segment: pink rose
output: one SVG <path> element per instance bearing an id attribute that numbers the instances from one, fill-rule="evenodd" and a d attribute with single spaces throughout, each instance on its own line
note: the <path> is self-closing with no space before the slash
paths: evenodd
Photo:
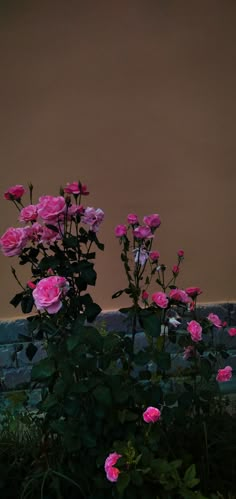
<path id="1" fill-rule="evenodd" d="M 233 327 L 228 329 L 228 333 L 231 337 L 236 336 L 236 327 Z"/>
<path id="2" fill-rule="evenodd" d="M 182 303 L 187 303 L 189 302 L 189 298 L 186 292 L 183 290 L 176 288 L 177 289 L 172 289 L 169 294 L 170 299 L 181 302 Z"/>
<path id="3" fill-rule="evenodd" d="M 82 205 L 78 205 L 74 204 L 70 206 L 69 207 L 67 212 L 67 216 L 69 220 L 70 219 L 78 214 L 78 215 L 82 215 L 84 212 L 84 207 Z"/>
<path id="4" fill-rule="evenodd" d="M 69 194 L 78 195 L 89 195 L 89 192 L 86 185 L 79 184 L 79 182 L 74 182 L 70 183 L 67 183 L 66 187 L 64 188 L 64 192 Z"/>
<path id="5" fill-rule="evenodd" d="M 138 218 L 136 214 L 128 214 L 127 219 L 128 224 L 133 225 L 137 224 L 138 222 Z"/>
<path id="6" fill-rule="evenodd" d="M 5 256 L 16 256 L 20 255 L 28 240 L 28 234 L 25 228 L 15 228 L 11 227 L 7 229 L 7 230 L 0 239 L 0 246 L 2 251 Z"/>
<path id="7" fill-rule="evenodd" d="M 152 262 L 156 262 L 160 257 L 160 253 L 157 251 L 152 251 L 149 253 L 149 257 Z"/>
<path id="8" fill-rule="evenodd" d="M 142 293 L 142 300 L 145 302 L 148 300 L 149 294 L 147 291 L 143 290 Z"/>
<path id="9" fill-rule="evenodd" d="M 156 228 L 160 226 L 161 222 L 160 217 L 158 214 L 150 214 L 152 215 L 144 216 L 143 220 L 144 224 L 152 228 Z"/>
<path id="10" fill-rule="evenodd" d="M 155 304 L 161 308 L 167 308 L 168 304 L 168 299 L 167 295 L 163 292 L 157 292 L 152 295 L 152 300 Z"/>
<path id="11" fill-rule="evenodd" d="M 217 374 L 216 379 L 219 382 L 225 382 L 229 381 L 232 377 L 232 367 L 230 366 L 226 366 L 225 368 L 221 369 L 219 369 Z"/>
<path id="12" fill-rule="evenodd" d="M 219 317 L 217 317 L 219 316 L 213 313 L 210 313 L 207 318 L 215 327 L 220 328 L 222 327 L 222 323 Z"/>
<path id="13" fill-rule="evenodd" d="M 100 225 L 104 219 L 104 213 L 100 208 L 96 209 L 92 207 L 87 207 L 84 212 L 84 214 L 82 218 L 82 222 L 89 225 L 89 230 L 95 232 L 99 230 Z"/>
<path id="14" fill-rule="evenodd" d="M 57 221 L 60 216 L 60 215 L 65 214 L 64 213 L 66 209 L 66 204 L 64 198 L 65 197 L 59 196 L 56 197 L 48 195 L 46 196 L 41 196 L 39 199 L 39 203 L 37 206 L 38 212 L 38 216 L 42 218 L 45 222 L 49 222 L 48 223 Z"/>
<path id="15" fill-rule="evenodd" d="M 202 293 L 202 290 L 198 287 L 187 287 L 189 288 L 185 288 L 187 289 L 185 290 L 188 295 L 189 296 L 193 298 L 194 298 L 198 295 Z"/>
<path id="16" fill-rule="evenodd" d="M 183 358 L 184 360 L 188 360 L 190 358 L 194 357 L 196 352 L 195 353 L 195 349 L 194 346 L 189 346 L 184 348 Z"/>
<path id="17" fill-rule="evenodd" d="M 19 216 L 19 221 L 23 222 L 36 221 L 38 215 L 37 206 L 38 205 L 29 205 L 23 208 L 22 209 Z"/>
<path id="18" fill-rule="evenodd" d="M 178 250 L 177 255 L 181 258 L 185 257 L 184 256 L 184 251 L 185 250 L 182 249 Z"/>
<path id="19" fill-rule="evenodd" d="M 17 185 L 10 187 L 4 194 L 4 198 L 7 200 L 13 200 L 20 201 L 21 198 L 24 193 L 26 192 L 23 186 L 24 185 Z"/>
<path id="20" fill-rule="evenodd" d="M 187 331 L 190 333 L 192 341 L 197 342 L 202 340 L 202 328 L 200 324 L 197 321 L 193 320 L 189 322 L 187 327 Z"/>
<path id="21" fill-rule="evenodd" d="M 118 459 L 122 457 L 122 455 L 115 452 L 110 454 L 109 455 L 106 459 L 104 468 L 105 468 L 106 475 L 108 480 L 112 482 L 116 482 L 118 478 L 120 471 L 119 469 L 114 466 L 117 463 Z"/>
<path id="22" fill-rule="evenodd" d="M 180 269 L 178 265 L 174 265 L 172 268 L 172 271 L 175 277 L 176 276 L 179 274 Z"/>
<path id="23" fill-rule="evenodd" d="M 122 237 L 126 235 L 127 233 L 127 229 L 125 225 L 120 224 L 115 227 L 115 233 L 116 237 Z"/>
<path id="24" fill-rule="evenodd" d="M 143 420 L 147 423 L 154 423 L 160 419 L 161 415 L 161 413 L 159 409 L 151 406 L 147 408 L 143 414 Z"/>
<path id="25" fill-rule="evenodd" d="M 148 239 L 153 237 L 150 227 L 146 226 L 139 226 L 135 228 L 133 232 L 134 237 L 138 239 L 144 239 L 148 238 Z"/>
<path id="26" fill-rule="evenodd" d="M 40 238 L 39 243 L 44 244 L 49 244 L 49 245 L 56 241 L 61 239 L 61 232 L 57 232 L 45 226 L 43 226 L 43 229 Z M 60 225 L 60 230 L 64 230 L 63 229 Z"/>
<path id="27" fill-rule="evenodd" d="M 62 307 L 62 303 L 61 298 L 68 292 L 69 288 L 69 284 L 67 280 L 63 277 L 57 276 L 52 276 L 41 279 L 37 284 L 36 287 L 33 291 L 33 296 L 36 308 L 40 311 L 46 311 L 50 314 L 54 314 L 58 312 Z"/>

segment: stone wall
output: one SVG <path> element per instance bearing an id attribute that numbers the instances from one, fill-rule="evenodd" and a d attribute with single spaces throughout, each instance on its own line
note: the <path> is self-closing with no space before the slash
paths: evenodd
<path id="1" fill-rule="evenodd" d="M 30 385 L 31 371 L 33 363 L 37 362 L 46 355 L 43 343 L 37 342 L 38 350 L 32 361 L 29 360 L 26 353 L 29 343 L 26 339 L 28 333 L 27 328 L 27 320 L 23 319 L 21 320 L 0 322 L 0 398 L 7 404 L 18 404 L 29 396 L 29 403 L 34 405 L 40 397 L 40 391 Z M 230 358 L 227 358 L 225 362 L 231 365 L 235 371 L 232 381 L 224 385 L 224 391 L 236 393 L 236 337 L 232 338 L 225 332 L 220 332 L 216 330 L 216 342 L 224 343 L 230 354 Z M 104 327 L 109 331 L 124 331 L 128 333 L 130 329 L 130 324 L 122 314 L 117 311 L 101 313 L 96 322 L 97 327 Z M 208 305 L 199 307 L 199 311 L 202 316 L 207 315 L 210 311 L 218 314 L 221 319 L 232 326 L 236 326 L 236 303 L 226 303 L 217 305 Z M 176 356 L 176 347 L 172 343 L 170 351 L 175 357 L 175 365 L 183 366 L 184 361 L 181 356 Z M 144 338 L 141 329 L 136 338 L 137 344 L 137 349 L 141 349 L 144 345 Z"/>

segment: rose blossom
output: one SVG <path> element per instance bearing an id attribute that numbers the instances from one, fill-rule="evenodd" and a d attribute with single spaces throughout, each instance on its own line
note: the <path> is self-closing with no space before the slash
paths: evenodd
<path id="1" fill-rule="evenodd" d="M 38 212 L 38 216 L 42 218 L 45 222 L 53 222 L 57 221 L 60 215 L 64 214 L 66 207 L 65 199 L 61 196 L 54 197 L 54 196 L 47 195 L 45 196 L 41 196 L 39 199 L 39 203 L 37 206 Z"/>
<path id="2" fill-rule="evenodd" d="M 152 228 L 156 228 L 160 226 L 161 222 L 160 217 L 158 214 L 150 214 L 152 215 L 144 216 L 143 220 L 144 224 Z"/>
<path id="3" fill-rule="evenodd" d="M 117 463 L 118 459 L 122 457 L 122 455 L 115 452 L 110 454 L 109 455 L 105 461 L 105 466 L 104 466 L 106 474 L 107 479 L 112 482 L 116 482 L 118 478 L 120 471 L 119 469 L 114 466 Z"/>
<path id="4" fill-rule="evenodd" d="M 148 259 L 148 253 L 146 249 L 141 247 L 133 250 L 133 252 L 135 255 L 135 263 L 137 263 L 143 266 L 146 262 Z"/>
<path id="5" fill-rule="evenodd" d="M 92 207 L 87 207 L 84 212 L 84 214 L 82 218 L 82 222 L 89 225 L 89 230 L 95 232 L 99 231 L 99 227 L 102 222 L 104 218 L 104 213 L 100 208 L 96 209 Z"/>
<path id="6" fill-rule="evenodd" d="M 193 320 L 189 322 L 187 327 L 187 331 L 190 333 L 192 341 L 197 342 L 202 340 L 202 328 L 200 324 L 197 321 Z"/>
<path id="7" fill-rule="evenodd" d="M 232 367 L 230 366 L 226 366 L 225 368 L 221 369 L 219 369 L 217 374 L 216 379 L 219 382 L 225 382 L 229 381 L 232 377 Z"/>
<path id="8" fill-rule="evenodd" d="M 143 414 L 143 420 L 147 423 L 154 423 L 160 419 L 161 415 L 161 413 L 159 409 L 151 406 L 147 408 Z"/>
<path id="9" fill-rule="evenodd" d="M 180 269 L 178 265 L 174 265 L 172 268 L 172 271 L 175 276 L 177 276 L 179 273 Z"/>
<path id="10" fill-rule="evenodd" d="M 19 221 L 23 222 L 36 221 L 38 215 L 37 206 L 38 205 L 29 205 L 25 207 L 20 211 L 19 220 Z"/>
<path id="11" fill-rule="evenodd" d="M 33 291 L 33 296 L 36 308 L 40 311 L 46 311 L 50 314 L 57 313 L 61 309 L 62 305 L 61 297 L 67 293 L 69 288 L 69 284 L 67 280 L 63 277 L 57 276 L 51 276 L 42 279 L 37 283 L 36 287 Z"/>
<path id="12" fill-rule="evenodd" d="M 120 224 L 115 227 L 115 233 L 116 237 L 122 237 L 126 235 L 127 233 L 127 227 L 124 225 Z"/>
<path id="13" fill-rule="evenodd" d="M 177 255 L 181 258 L 185 257 L 184 256 L 184 251 L 185 250 L 182 249 L 178 250 Z"/>
<path id="14" fill-rule="evenodd" d="M 210 313 L 207 318 L 215 327 L 220 328 L 222 327 L 222 322 L 220 318 L 219 318 L 217 314 L 211 313 Z"/>
<path id="15" fill-rule="evenodd" d="M 51 244 L 57 240 L 61 239 L 61 235 L 59 231 L 58 232 L 48 228 L 49 227 L 43 226 L 43 228 L 39 242 L 39 243 L 46 244 Z M 60 225 L 60 230 L 62 230 L 62 228 Z"/>
<path id="16" fill-rule="evenodd" d="M 137 224 L 138 222 L 138 218 L 136 214 L 128 214 L 127 219 L 128 224 L 133 225 Z"/>
<path id="17" fill-rule="evenodd" d="M 67 218 L 70 219 L 78 214 L 78 215 L 82 215 L 84 212 L 84 207 L 82 205 L 78 205 L 74 204 L 70 206 L 69 207 L 67 213 Z"/>
<path id="18" fill-rule="evenodd" d="M 149 257 L 152 262 L 156 262 L 160 256 L 160 253 L 157 251 L 152 251 L 149 253 Z"/>
<path id="19" fill-rule="evenodd" d="M 70 194 L 77 195 L 81 194 L 82 195 L 89 195 L 89 191 L 87 189 L 87 185 L 83 185 L 78 182 L 73 182 L 71 183 L 67 183 L 65 189 L 64 187 L 64 192 Z"/>
<path id="20" fill-rule="evenodd" d="M 188 295 L 189 296 L 193 298 L 194 298 L 198 295 L 202 293 L 202 290 L 198 287 L 189 287 L 185 289 L 185 290 Z"/>
<path id="21" fill-rule="evenodd" d="M 11 227 L 6 230 L 6 231 L 2 236 L 0 239 L 0 246 L 2 251 L 5 256 L 16 256 L 20 255 L 28 240 L 28 234 L 27 230 L 24 229 L 26 228 L 15 228 Z"/>
<path id="22" fill-rule="evenodd" d="M 189 298 L 186 292 L 183 290 L 176 288 L 177 289 L 172 289 L 169 294 L 170 299 L 181 302 L 182 303 L 187 303 L 189 302 Z"/>
<path id="23" fill-rule="evenodd" d="M 152 295 L 152 300 L 155 304 L 161 308 L 167 308 L 168 304 L 168 299 L 167 295 L 163 292 L 157 292 Z"/>
<path id="24" fill-rule="evenodd" d="M 4 198 L 7 200 L 14 200 L 19 201 L 24 193 L 26 192 L 23 186 L 24 185 L 17 185 L 10 187 L 4 194 Z"/>
<path id="25" fill-rule="evenodd" d="M 146 226 L 139 226 L 135 228 L 133 232 L 134 237 L 138 239 L 152 238 L 153 236 L 150 227 Z"/>
<path id="26" fill-rule="evenodd" d="M 233 327 L 228 329 L 228 333 L 231 337 L 236 336 L 236 327 Z"/>

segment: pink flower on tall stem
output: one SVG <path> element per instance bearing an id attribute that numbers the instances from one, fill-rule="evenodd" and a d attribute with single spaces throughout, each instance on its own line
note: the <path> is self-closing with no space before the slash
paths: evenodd
<path id="1" fill-rule="evenodd" d="M 210 313 L 207 318 L 211 324 L 218 328 L 221 328 L 222 326 L 222 322 L 220 318 L 219 318 L 217 314 L 211 313 Z"/>
<path id="2" fill-rule="evenodd" d="M 7 200 L 11 200 L 20 201 L 21 198 L 25 192 L 26 192 L 24 187 L 22 186 L 24 185 L 14 185 L 16 186 L 9 187 L 7 191 L 4 194 L 4 198 Z"/>
<path id="3" fill-rule="evenodd" d="M 78 182 L 74 181 L 76 182 L 68 183 L 64 189 L 64 192 L 69 194 L 78 195 L 89 195 L 89 192 L 87 188 L 87 185 L 83 185 Z"/>
<path id="4" fill-rule="evenodd" d="M 175 289 L 171 289 L 170 293 L 169 294 L 169 298 L 175 301 L 183 303 L 188 303 L 190 300 L 186 292 L 183 290 L 177 288 Z"/>
<path id="5" fill-rule="evenodd" d="M 149 253 L 149 257 L 150 259 L 153 263 L 157 262 L 160 257 L 160 253 L 157 251 L 152 251 Z"/>
<path id="6" fill-rule="evenodd" d="M 202 328 L 200 324 L 197 321 L 193 320 L 189 322 L 187 327 L 187 331 L 190 333 L 192 341 L 197 342 L 202 340 Z"/>
<path id="7" fill-rule="evenodd" d="M 6 230 L 6 231 L 2 236 L 0 239 L 0 247 L 4 255 L 9 257 L 16 256 L 20 255 L 26 244 L 28 240 L 28 234 L 27 230 L 24 229 L 26 228 L 15 228 L 11 227 Z"/>
<path id="8" fill-rule="evenodd" d="M 236 327 L 233 327 L 228 329 L 228 333 L 231 337 L 236 336 Z"/>
<path id="9" fill-rule="evenodd" d="M 163 308 L 167 308 L 168 304 L 168 299 L 167 295 L 163 292 L 157 292 L 152 295 L 152 301 L 159 307 L 165 309 Z"/>
<path id="10" fill-rule="evenodd" d="M 184 250 L 183 249 L 179 249 L 177 253 L 177 254 L 179 258 L 183 258 L 184 256 Z"/>
<path id="11" fill-rule="evenodd" d="M 152 228 L 158 228 L 160 226 L 161 222 L 159 214 L 150 214 L 152 215 L 144 216 L 143 220 L 144 224 Z"/>
<path id="12" fill-rule="evenodd" d="M 232 377 L 232 367 L 230 366 L 226 366 L 225 368 L 221 369 L 219 369 L 217 374 L 216 379 L 219 382 L 225 382 L 229 381 Z"/>
<path id="13" fill-rule="evenodd" d="M 42 279 L 37 283 L 36 287 L 33 291 L 33 296 L 36 308 L 40 311 L 46 311 L 50 314 L 55 314 L 61 309 L 62 305 L 62 297 L 66 295 L 69 289 L 69 284 L 67 280 L 63 277 L 57 276 L 51 276 Z"/>
<path id="14" fill-rule="evenodd" d="M 127 219 L 128 224 L 133 225 L 137 224 L 138 222 L 138 218 L 136 214 L 128 214 Z"/>
<path id="15" fill-rule="evenodd" d="M 133 232 L 134 237 L 138 239 L 148 239 L 153 237 L 153 235 L 151 231 L 150 227 L 146 226 L 139 226 L 135 228 Z"/>
<path id="16" fill-rule="evenodd" d="M 155 407 L 150 406 L 144 411 L 143 416 L 143 420 L 147 423 L 153 423 L 157 422 L 160 418 L 161 417 L 161 413 L 159 409 Z"/>
<path id="17" fill-rule="evenodd" d="M 120 457 L 121 459 L 122 455 L 115 452 L 110 454 L 108 454 L 110 455 L 106 458 L 104 467 L 105 469 L 107 479 L 112 482 L 116 482 L 120 473 L 120 471 L 115 465 L 119 459 Z"/>
<path id="18" fill-rule="evenodd" d="M 202 291 L 199 287 L 189 287 L 185 289 L 185 290 L 188 295 L 189 296 L 193 298 L 196 298 L 200 293 L 201 295 Z"/>
<path id="19" fill-rule="evenodd" d="M 98 232 L 100 225 L 104 219 L 104 213 L 100 208 L 96 209 L 92 207 L 87 207 L 84 211 L 84 213 L 82 218 L 82 222 L 88 225 L 89 225 L 89 230 L 93 232 Z"/>
<path id="20" fill-rule="evenodd" d="M 180 267 L 178 265 L 174 265 L 172 268 L 172 271 L 175 277 L 179 274 L 180 270 Z"/>
<path id="21" fill-rule="evenodd" d="M 115 227 L 115 233 L 116 237 L 122 237 L 126 235 L 127 233 L 127 227 L 125 225 L 121 224 Z"/>
<path id="22" fill-rule="evenodd" d="M 25 207 L 20 211 L 19 220 L 19 221 L 24 222 L 36 221 L 37 219 L 38 214 L 37 205 L 29 205 Z"/>
<path id="23" fill-rule="evenodd" d="M 39 198 L 39 202 L 37 206 L 38 214 L 38 216 L 42 218 L 45 222 L 51 223 L 56 222 L 61 215 L 65 213 L 66 207 L 65 199 L 61 196 L 53 197 L 55 196 L 45 195 L 47 196 L 42 196 Z"/>

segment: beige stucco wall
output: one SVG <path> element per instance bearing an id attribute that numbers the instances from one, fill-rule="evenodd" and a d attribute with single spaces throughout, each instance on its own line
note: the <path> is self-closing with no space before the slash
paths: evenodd
<path id="1" fill-rule="evenodd" d="M 201 286 L 204 291 L 202 302 L 236 300 L 235 276 L 235 207 L 236 153 L 235 127 L 236 109 L 236 2 L 232 0 L 182 0 L 110 1 L 49 0 L 45 1 L 0 2 L 0 54 L 1 66 L 0 89 L 0 153 L 1 169 L 0 188 L 2 192 L 10 185 L 32 181 L 37 194 L 57 194 L 57 186 L 80 178 L 91 190 L 89 204 L 105 209 L 106 217 L 100 236 L 106 245 L 105 253 L 98 256 L 98 282 L 95 297 L 104 309 L 117 308 L 125 303 L 125 298 L 113 302 L 110 295 L 125 284 L 119 257 L 119 246 L 113 235 L 113 226 L 123 222 L 128 212 L 137 212 L 140 216 L 152 212 L 159 212 L 163 221 L 156 245 L 168 265 L 174 263 L 175 252 L 180 246 L 186 250 L 185 275 L 180 284 Z M 8 302 L 18 288 L 9 272 L 14 261 L 0 255 L 0 319 L 20 315 Z M 12 206 L 0 198 L 1 232 L 16 223 L 16 214 Z"/>

